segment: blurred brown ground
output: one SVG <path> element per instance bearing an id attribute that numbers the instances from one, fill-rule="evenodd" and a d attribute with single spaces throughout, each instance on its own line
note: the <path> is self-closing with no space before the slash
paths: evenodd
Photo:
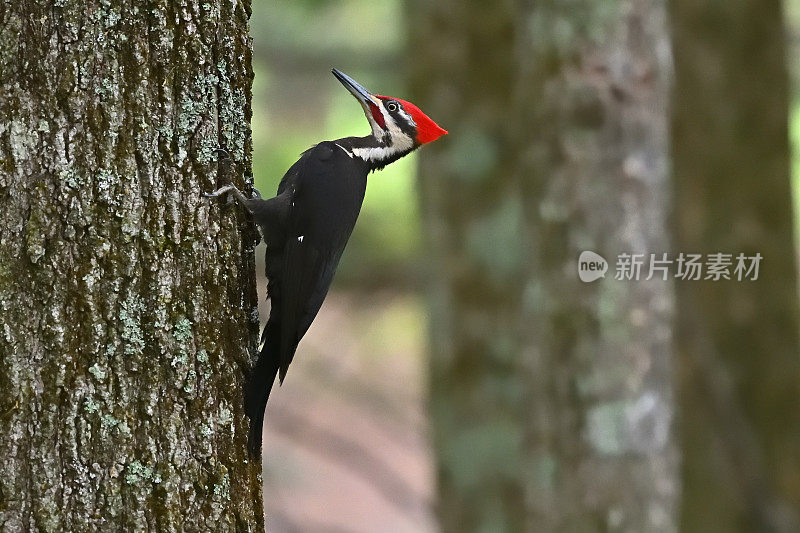
<path id="1" fill-rule="evenodd" d="M 436 531 L 432 509 L 434 477 L 425 411 L 424 312 L 419 296 L 386 292 L 364 295 L 333 290 L 298 350 L 283 386 L 273 390 L 265 417 L 263 470 L 264 506 L 269 533 L 357 532 L 418 533 Z M 262 324 L 268 310 L 268 302 L 262 302 Z M 264 283 L 258 288 L 263 301 Z"/>

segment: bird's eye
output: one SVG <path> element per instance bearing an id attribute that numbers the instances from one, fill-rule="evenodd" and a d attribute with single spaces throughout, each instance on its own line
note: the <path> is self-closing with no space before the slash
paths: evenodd
<path id="1" fill-rule="evenodd" d="M 390 112 L 396 112 L 398 109 L 398 104 L 395 102 L 388 102 L 386 105 L 386 109 Z"/>

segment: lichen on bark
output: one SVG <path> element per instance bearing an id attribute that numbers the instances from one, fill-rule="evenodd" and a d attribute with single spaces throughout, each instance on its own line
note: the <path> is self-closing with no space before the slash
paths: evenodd
<path id="1" fill-rule="evenodd" d="M 62 0 L 49 5 L 33 2 L 8 3 L 0 13 L 0 266 L 0 528 L 4 531 L 148 531 L 263 530 L 259 463 L 246 460 L 246 418 L 242 412 L 241 383 L 255 348 L 257 325 L 252 226 L 239 212 L 199 196 L 222 180 L 233 179 L 244 189 L 252 185 L 250 150 L 251 45 L 248 33 L 249 1 L 152 1 L 143 4 L 118 0 Z M 219 173 L 214 148 L 226 147 L 244 176 Z"/>

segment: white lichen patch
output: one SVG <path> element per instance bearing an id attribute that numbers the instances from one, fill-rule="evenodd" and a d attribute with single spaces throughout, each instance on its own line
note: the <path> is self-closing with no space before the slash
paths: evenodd
<path id="1" fill-rule="evenodd" d="M 102 382 L 107 376 L 106 370 L 101 367 L 97 362 L 88 368 L 90 374 L 97 380 Z"/>
<path id="2" fill-rule="evenodd" d="M 84 408 L 86 412 L 91 414 L 96 413 L 100 410 L 100 404 L 92 397 L 87 397 L 84 402 Z"/>
<path id="3" fill-rule="evenodd" d="M 9 139 L 11 150 L 11 154 L 15 161 L 22 161 L 29 158 L 38 141 L 38 136 L 35 129 L 20 119 L 12 119 L 10 123 L 8 140 Z"/>
<path id="4" fill-rule="evenodd" d="M 128 355 L 132 355 L 141 352 L 145 345 L 144 334 L 141 325 L 141 317 L 144 307 L 142 298 L 132 294 L 122 301 L 119 313 L 119 319 L 122 325 L 121 337 L 123 340 L 124 352 Z"/>
<path id="5" fill-rule="evenodd" d="M 187 342 L 193 337 L 192 328 L 192 321 L 185 317 L 180 317 L 176 322 L 173 328 L 173 336 L 177 342 L 182 344 Z"/>
<path id="6" fill-rule="evenodd" d="M 219 410 L 218 418 L 220 425 L 227 425 L 233 422 L 233 415 L 230 409 L 225 405 L 220 405 Z"/>
<path id="7" fill-rule="evenodd" d="M 620 455 L 628 453 L 643 454 L 660 454 L 668 443 L 672 419 L 672 412 L 659 394 L 653 391 L 645 391 L 641 396 L 630 400 L 605 402 L 590 410 L 587 418 L 586 437 L 596 451 L 603 455 Z"/>
<path id="8" fill-rule="evenodd" d="M 125 482 L 130 485 L 139 485 L 145 482 L 157 482 L 155 472 L 151 466 L 142 464 L 141 462 L 135 460 L 126 466 Z"/>

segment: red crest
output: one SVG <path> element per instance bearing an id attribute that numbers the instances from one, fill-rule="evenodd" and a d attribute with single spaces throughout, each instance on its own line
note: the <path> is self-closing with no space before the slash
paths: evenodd
<path id="1" fill-rule="evenodd" d="M 375 95 L 379 98 L 386 100 L 394 100 L 400 103 L 408 114 L 409 113 L 416 124 L 417 132 L 417 143 L 424 144 L 433 141 L 443 135 L 448 134 L 448 131 L 442 128 L 424 113 L 415 105 L 407 101 L 397 98 L 390 97 L 379 95 Z"/>

